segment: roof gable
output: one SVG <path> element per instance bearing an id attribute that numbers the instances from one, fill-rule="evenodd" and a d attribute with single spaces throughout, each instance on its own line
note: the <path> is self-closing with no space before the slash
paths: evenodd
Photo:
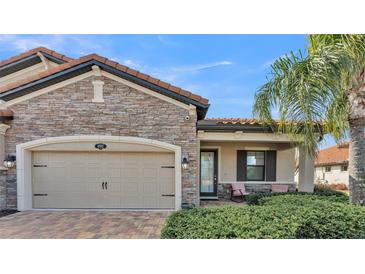
<path id="1" fill-rule="evenodd" d="M 37 90 L 63 81 L 90 71 L 94 65 L 98 66 L 105 71 L 142 86 L 177 100 L 186 104 L 191 104 L 196 106 L 199 119 L 204 118 L 209 107 L 208 100 L 200 96 L 145 74 L 125 66 L 101 56 L 95 54 L 91 54 L 80 58 L 72 60 L 40 73 L 26 79 L 23 79 L 7 85 L 0 87 L 0 99 L 7 101 L 24 95 Z"/>
<path id="2" fill-rule="evenodd" d="M 0 77 L 2 77 L 24 69 L 42 62 L 40 55 L 41 54 L 47 59 L 57 64 L 61 64 L 72 61 L 73 59 L 59 53 L 51 50 L 44 47 L 38 47 L 21 54 L 2 61 L 0 61 Z"/>

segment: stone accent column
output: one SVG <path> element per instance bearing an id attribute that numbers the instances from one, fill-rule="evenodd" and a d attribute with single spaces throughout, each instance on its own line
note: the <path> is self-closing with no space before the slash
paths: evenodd
<path id="1" fill-rule="evenodd" d="M 7 168 L 4 167 L 2 163 L 5 158 L 5 134 L 6 130 L 11 126 L 9 126 L 5 124 L 0 124 L 0 210 L 5 208 L 6 206 L 6 186 Z"/>
<path id="2" fill-rule="evenodd" d="M 314 189 L 314 160 L 313 158 L 304 148 L 300 147 L 299 150 L 299 170 L 298 187 L 300 192 L 307 192 L 312 193 Z"/>

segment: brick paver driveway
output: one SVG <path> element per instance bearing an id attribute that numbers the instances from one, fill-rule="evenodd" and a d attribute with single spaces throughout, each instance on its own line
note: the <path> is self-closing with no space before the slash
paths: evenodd
<path id="1" fill-rule="evenodd" d="M 160 238 L 160 231 L 164 224 L 169 212 L 125 211 L 25 211 L 0 218 L 0 238 L 56 238 L 63 239 L 86 238 L 104 238 L 125 239 Z"/>

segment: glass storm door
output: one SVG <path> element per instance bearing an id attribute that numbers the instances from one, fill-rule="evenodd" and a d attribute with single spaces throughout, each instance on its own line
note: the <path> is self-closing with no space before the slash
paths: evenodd
<path id="1" fill-rule="evenodd" d="M 217 171 L 218 171 L 217 150 L 205 150 L 201 151 L 200 158 L 200 196 L 205 197 L 217 197 L 217 180 L 218 176 Z"/>

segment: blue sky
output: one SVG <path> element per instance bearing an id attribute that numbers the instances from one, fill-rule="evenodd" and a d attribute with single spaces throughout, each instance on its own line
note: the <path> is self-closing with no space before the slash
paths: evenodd
<path id="1" fill-rule="evenodd" d="M 305 49 L 306 39 L 304 35 L 0 35 L 0 56 L 1 60 L 38 46 L 44 46 L 76 58 L 86 54 L 95 53 L 116 61 L 208 98 L 211 104 L 207 117 L 252 117 L 252 107 L 255 93 L 258 87 L 264 83 L 272 62 L 280 56 L 293 50 Z M 333 144 L 333 140 L 328 140 L 326 145 Z"/>

